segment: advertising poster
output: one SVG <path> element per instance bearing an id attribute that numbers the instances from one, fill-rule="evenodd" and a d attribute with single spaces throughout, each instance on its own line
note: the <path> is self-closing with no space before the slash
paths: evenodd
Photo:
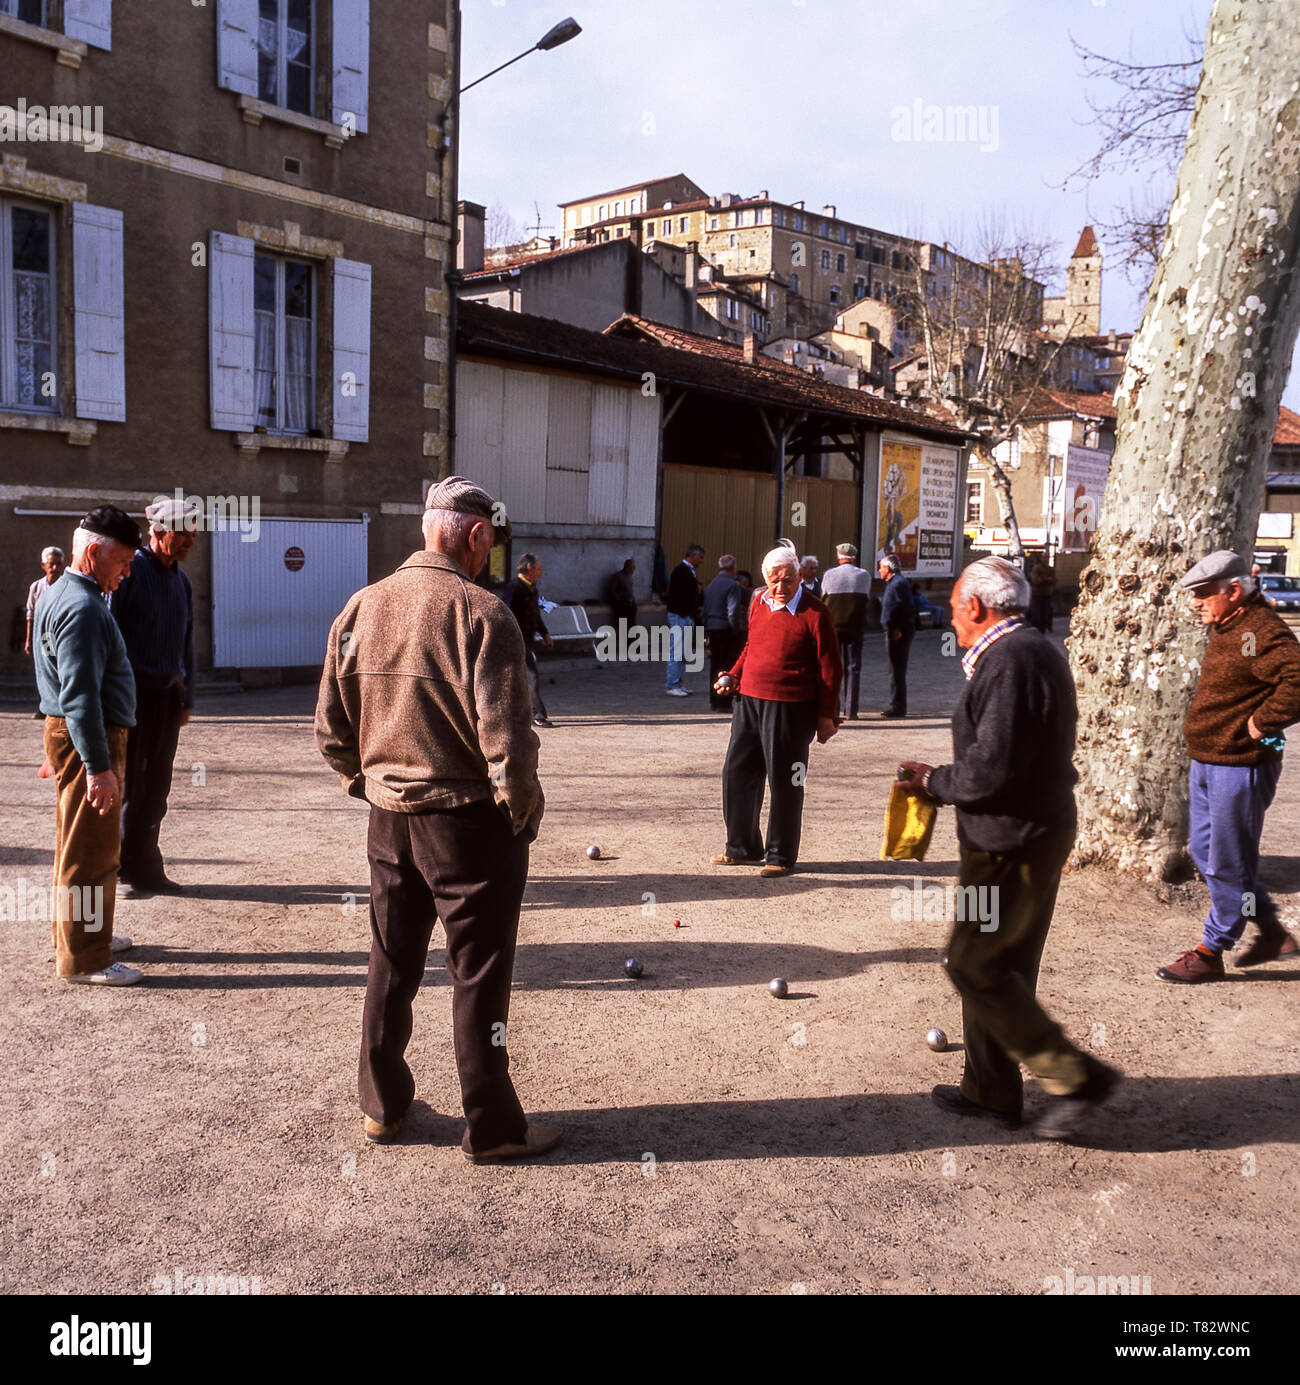
<path id="1" fill-rule="evenodd" d="M 957 517 L 958 456 L 956 450 L 888 438 L 882 440 L 876 560 L 891 553 L 899 559 L 903 572 L 915 576 L 951 576 L 954 568 L 954 534 Z"/>
<path id="2" fill-rule="evenodd" d="M 1063 510 L 1063 552 L 1085 552 L 1098 524 L 1111 461 L 1111 453 L 1071 446 L 1068 450 L 1064 479 L 1061 491 L 1058 514 Z"/>

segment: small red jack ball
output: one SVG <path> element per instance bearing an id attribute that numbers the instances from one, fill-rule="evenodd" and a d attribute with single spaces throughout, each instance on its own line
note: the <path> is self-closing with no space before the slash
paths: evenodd
<path id="1" fill-rule="evenodd" d="M 674 928 L 680 928 L 682 925 L 680 919 L 675 919 L 673 924 Z"/>

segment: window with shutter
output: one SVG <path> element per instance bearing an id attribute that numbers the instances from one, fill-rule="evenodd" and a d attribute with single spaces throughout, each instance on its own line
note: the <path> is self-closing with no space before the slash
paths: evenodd
<path id="1" fill-rule="evenodd" d="M 370 0 L 333 0 L 332 15 L 332 75 L 331 104 L 333 121 L 354 133 L 365 133 L 368 128 L 368 102 L 370 30 Z"/>
<path id="2" fill-rule="evenodd" d="M 211 426 L 216 429 L 252 432 L 255 414 L 255 381 L 254 242 L 248 238 L 213 231 L 209 250 L 210 320 Z"/>
<path id="3" fill-rule="evenodd" d="M 111 16 L 112 0 L 64 0 L 64 31 L 67 36 L 106 50 L 111 50 Z"/>
<path id="4" fill-rule="evenodd" d="M 72 204 L 73 237 L 73 280 L 76 414 L 79 418 L 125 421 L 125 359 L 123 236 L 123 215 L 120 210 L 81 203 Z"/>
<path id="5" fill-rule="evenodd" d="M 333 436 L 352 442 L 368 442 L 372 267 L 368 264 L 340 259 L 333 261 Z"/>
<path id="6" fill-rule="evenodd" d="M 57 363 L 55 332 L 55 224 L 52 209 L 40 204 L 0 199 L 0 403 L 4 408 L 58 412 Z"/>
<path id="7" fill-rule="evenodd" d="M 219 85 L 247 96 L 257 97 L 259 90 L 258 0 L 217 0 Z"/>

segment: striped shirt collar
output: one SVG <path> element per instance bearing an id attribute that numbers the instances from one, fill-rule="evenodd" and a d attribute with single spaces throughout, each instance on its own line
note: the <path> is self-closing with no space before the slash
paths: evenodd
<path id="1" fill-rule="evenodd" d="M 789 602 L 779 606 L 773 601 L 768 590 L 764 589 L 761 600 L 774 612 L 781 609 L 788 610 L 792 615 L 796 614 L 805 588 L 800 584 L 796 589 L 795 593 Z"/>
<path id="2" fill-rule="evenodd" d="M 968 681 L 973 677 L 976 665 L 984 652 L 994 643 L 1026 624 L 1024 615 L 1015 615 L 1005 619 L 992 627 L 984 633 L 963 657 L 962 664 L 965 676 Z"/>

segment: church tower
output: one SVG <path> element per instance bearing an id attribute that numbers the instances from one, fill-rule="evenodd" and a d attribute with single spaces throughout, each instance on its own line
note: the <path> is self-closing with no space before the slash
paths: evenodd
<path id="1" fill-rule="evenodd" d="M 1078 322 L 1074 329 L 1074 336 L 1095 336 L 1100 334 L 1101 282 L 1103 257 L 1092 226 L 1088 225 L 1083 230 L 1068 267 L 1064 317 L 1066 327 L 1078 317 Z"/>

